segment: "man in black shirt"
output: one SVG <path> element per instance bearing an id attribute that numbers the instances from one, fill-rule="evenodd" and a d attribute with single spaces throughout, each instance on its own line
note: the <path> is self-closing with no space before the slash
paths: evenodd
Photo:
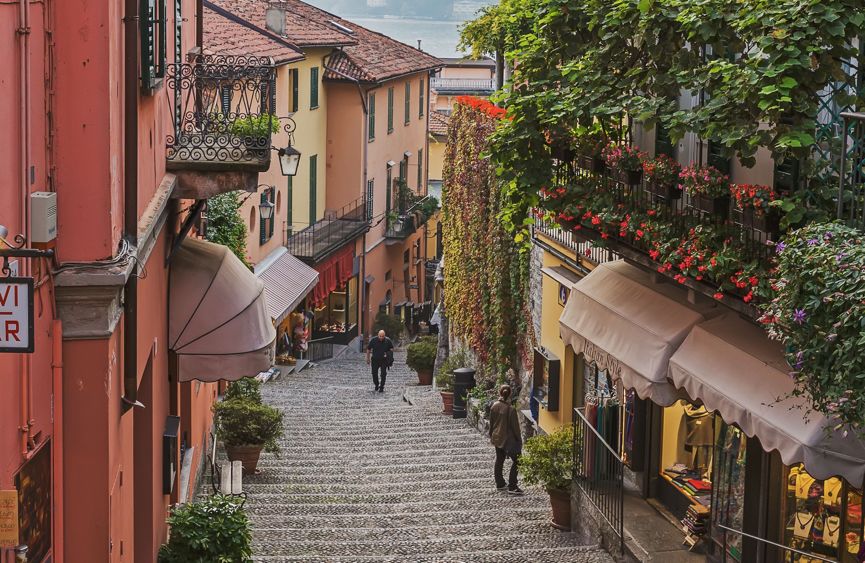
<path id="1" fill-rule="evenodd" d="M 394 346 L 391 340 L 387 338 L 384 330 L 380 330 L 377 336 L 372 338 L 368 344 L 366 352 L 366 360 L 369 365 L 371 362 L 373 379 L 376 391 L 383 393 L 384 389 L 389 362 L 392 357 Z M 379 369 L 381 373 L 381 378 L 379 384 Z"/>

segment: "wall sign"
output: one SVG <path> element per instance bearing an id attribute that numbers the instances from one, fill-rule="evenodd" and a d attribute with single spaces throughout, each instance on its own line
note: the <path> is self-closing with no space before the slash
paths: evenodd
<path id="1" fill-rule="evenodd" d="M 32 278 L 0 277 L 0 353 L 30 353 L 34 352 L 33 300 L 34 284 Z"/>
<path id="2" fill-rule="evenodd" d="M 0 547 L 14 547 L 19 545 L 18 510 L 18 490 L 0 490 Z"/>

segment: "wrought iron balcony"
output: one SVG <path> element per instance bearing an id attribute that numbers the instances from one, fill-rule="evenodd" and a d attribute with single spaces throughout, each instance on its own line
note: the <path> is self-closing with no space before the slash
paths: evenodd
<path id="1" fill-rule="evenodd" d="M 270 168 L 272 135 L 281 125 L 276 114 L 276 69 L 269 58 L 199 54 L 190 56 L 187 63 L 167 65 L 167 85 L 174 95 L 175 110 L 173 134 L 168 136 L 166 146 L 167 168 L 178 175 L 178 189 L 174 197 L 202 199 L 239 188 L 254 192 L 258 174 Z M 291 135 L 295 124 L 289 120 L 285 130 Z"/>
<path id="2" fill-rule="evenodd" d="M 472 93 L 481 94 L 492 94 L 495 90 L 495 85 L 492 79 L 441 78 L 432 78 L 430 84 L 431 88 L 440 94 L 468 94 Z"/>
<path id="3" fill-rule="evenodd" d="M 387 219 L 387 228 L 385 234 L 386 244 L 395 244 L 404 240 L 410 236 L 426 223 L 429 217 L 423 211 L 424 202 L 428 199 L 429 195 L 416 201 L 410 206 L 402 204 L 398 207 L 406 211 L 392 212 L 392 216 Z"/>
<path id="4" fill-rule="evenodd" d="M 326 213 L 325 218 L 298 232 L 289 237 L 286 246 L 291 254 L 310 264 L 315 264 L 320 262 L 330 254 L 354 240 L 368 230 L 370 226 L 370 218 L 367 212 L 367 206 L 365 198 L 360 198 L 336 211 Z"/>

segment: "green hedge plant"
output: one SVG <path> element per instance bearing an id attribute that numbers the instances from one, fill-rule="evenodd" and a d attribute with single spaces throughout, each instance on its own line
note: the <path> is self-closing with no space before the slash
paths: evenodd
<path id="1" fill-rule="evenodd" d="M 453 370 L 464 367 L 471 367 L 471 360 L 465 350 L 459 350 L 450 354 L 441 364 L 436 374 L 436 385 L 443 391 L 453 391 L 454 377 Z"/>
<path id="2" fill-rule="evenodd" d="M 199 502 L 183 504 L 172 509 L 168 521 L 171 530 L 169 542 L 161 547 L 158 557 L 158 563 L 246 563 L 251 561 L 252 552 L 251 545 L 252 538 L 250 522 L 243 506 L 243 502 L 239 497 L 220 495 L 214 495 Z"/>
<path id="3" fill-rule="evenodd" d="M 245 377 L 230 384 L 224 396 L 224 401 L 239 400 L 246 400 L 258 404 L 262 404 L 261 390 L 261 382 L 257 379 L 253 377 Z"/>
<path id="4" fill-rule="evenodd" d="M 224 442 L 227 447 L 242 446 L 262 446 L 266 452 L 278 452 L 278 439 L 284 435 L 283 422 L 283 413 L 271 406 L 242 399 L 235 399 L 217 403 L 213 407 L 217 434 Z"/>
<path id="5" fill-rule="evenodd" d="M 548 490 L 569 490 L 572 478 L 573 448 L 573 425 L 568 425 L 548 435 L 537 435 L 526 440 L 522 456 L 520 460 L 520 467 L 526 483 L 542 485 Z"/>
<path id="6" fill-rule="evenodd" d="M 280 121 L 278 117 L 270 114 L 263 114 L 261 115 L 252 115 L 239 118 L 231 124 L 231 132 L 237 136 L 254 138 L 269 137 L 271 133 L 277 133 L 280 125 Z"/>
<path id="7" fill-rule="evenodd" d="M 433 371 L 437 350 L 437 340 L 433 337 L 424 337 L 409 345 L 407 349 L 406 364 L 408 367 L 416 371 Z"/>

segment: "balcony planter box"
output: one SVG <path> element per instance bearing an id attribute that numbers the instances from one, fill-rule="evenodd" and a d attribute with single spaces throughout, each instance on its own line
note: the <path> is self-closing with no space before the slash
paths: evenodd
<path id="1" fill-rule="evenodd" d="M 558 145 L 551 148 L 552 152 L 552 156 L 561 162 L 573 162 L 576 156 L 576 154 L 573 148 L 569 146 L 565 145 Z"/>
<path id="2" fill-rule="evenodd" d="M 625 171 L 621 174 L 621 178 L 623 182 L 630 186 L 635 186 L 641 183 L 643 174 L 643 170 L 629 170 Z"/>
<path id="3" fill-rule="evenodd" d="M 692 206 L 700 210 L 715 216 L 721 219 L 725 219 L 729 216 L 730 196 L 725 196 L 714 198 L 697 195 L 692 197 Z"/>
<path id="4" fill-rule="evenodd" d="M 682 188 L 674 184 L 661 185 L 655 182 L 648 182 L 646 185 L 646 190 L 651 193 L 664 198 L 668 201 L 676 200 L 680 199 L 682 195 Z"/>
<path id="5" fill-rule="evenodd" d="M 579 218 L 574 218 L 576 219 L 570 220 L 558 219 L 558 223 L 563 230 L 568 231 L 572 231 L 576 226 L 580 224 Z"/>
<path id="6" fill-rule="evenodd" d="M 757 214 L 753 208 L 742 209 L 742 225 L 756 230 L 775 235 L 780 232 L 780 215 L 776 209 L 771 209 L 763 213 Z"/>

